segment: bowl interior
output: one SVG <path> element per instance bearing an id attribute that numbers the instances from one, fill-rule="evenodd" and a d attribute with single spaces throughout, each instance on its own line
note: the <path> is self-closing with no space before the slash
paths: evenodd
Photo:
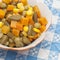
<path id="1" fill-rule="evenodd" d="M 5 49 L 18 50 L 24 50 L 34 47 L 38 44 L 44 39 L 46 31 L 50 25 L 51 24 L 52 16 L 50 11 L 47 6 L 39 1 L 38 3 L 37 0 L 28 0 L 28 3 L 33 6 L 36 5 L 39 7 L 40 11 L 42 16 L 46 17 L 46 18 L 48 22 L 47 27 L 46 25 L 46 30 L 41 34 L 39 38 L 34 41 L 34 42 L 29 45 L 25 47 L 17 48 L 6 47 L 6 46 L 0 44 L 0 47 Z M 2 0 L 0 0 L 0 1 L 1 1 Z"/>

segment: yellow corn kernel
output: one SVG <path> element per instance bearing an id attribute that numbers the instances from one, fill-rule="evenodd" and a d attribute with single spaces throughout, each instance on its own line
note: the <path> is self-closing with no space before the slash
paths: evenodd
<path id="1" fill-rule="evenodd" d="M 33 28 L 33 31 L 37 32 L 35 33 L 40 33 L 40 30 L 36 28 Z"/>
<path id="2" fill-rule="evenodd" d="M 23 3 L 18 3 L 17 6 L 20 10 L 21 5 L 22 7 L 23 5 Z"/>
<path id="3" fill-rule="evenodd" d="M 4 23 L 2 22 L 0 22 L 0 29 L 2 27 Z"/>
<path id="4" fill-rule="evenodd" d="M 18 13 L 19 11 L 19 9 L 15 8 L 13 10 L 14 13 Z"/>
<path id="5" fill-rule="evenodd" d="M 19 12 L 23 12 L 24 10 L 24 6 L 21 6 Z"/>
<path id="6" fill-rule="evenodd" d="M 17 6 L 18 7 L 20 12 L 23 12 L 24 11 L 24 7 L 22 3 L 18 3 Z"/>
<path id="7" fill-rule="evenodd" d="M 25 36 L 27 36 L 27 33 L 24 31 L 21 33 Z"/>
<path id="8" fill-rule="evenodd" d="M 33 10 L 33 8 L 31 7 L 29 7 L 29 10 Z"/>
<path id="9" fill-rule="evenodd" d="M 28 32 L 28 26 L 24 26 L 23 30 L 26 32 Z"/>
<path id="10" fill-rule="evenodd" d="M 26 13 L 26 15 L 30 16 L 33 15 L 33 11 L 32 10 L 28 10 Z"/>

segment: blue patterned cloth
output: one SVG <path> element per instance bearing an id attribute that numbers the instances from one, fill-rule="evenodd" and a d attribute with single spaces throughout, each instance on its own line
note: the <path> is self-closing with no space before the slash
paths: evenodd
<path id="1" fill-rule="evenodd" d="M 43 40 L 40 44 L 33 48 L 29 50 L 25 51 L 18 51 L 4 50 L 0 49 L 0 60 L 60 60 L 60 0 L 42 0 L 40 1 L 47 5 L 50 10 L 52 13 L 52 23 L 50 27 L 46 33 L 46 38 L 45 36 L 44 42 Z M 21 54 L 21 52 L 22 52 L 22 53 Z"/>

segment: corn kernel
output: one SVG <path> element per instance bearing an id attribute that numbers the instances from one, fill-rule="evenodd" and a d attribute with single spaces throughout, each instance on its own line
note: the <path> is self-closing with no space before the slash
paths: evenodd
<path id="1" fill-rule="evenodd" d="M 24 11 L 24 7 L 22 3 L 18 3 L 17 6 L 20 10 L 18 11 L 23 12 Z"/>
<path id="2" fill-rule="evenodd" d="M 37 32 L 35 33 L 40 33 L 40 30 L 36 28 L 33 28 L 33 31 Z"/>
<path id="3" fill-rule="evenodd" d="M 23 30 L 26 32 L 28 32 L 28 26 L 24 26 Z"/>
<path id="4" fill-rule="evenodd" d="M 19 11 L 22 12 L 24 11 L 24 6 L 21 6 Z"/>
<path id="5" fill-rule="evenodd" d="M 18 3 L 17 6 L 20 10 L 21 5 L 22 6 L 24 5 L 22 3 Z"/>
<path id="6" fill-rule="evenodd" d="M 24 31 L 21 33 L 25 36 L 27 36 L 27 33 Z"/>
<path id="7" fill-rule="evenodd" d="M 31 7 L 29 7 L 29 10 L 33 10 L 33 8 Z"/>
<path id="8" fill-rule="evenodd" d="M 33 11 L 32 10 L 28 10 L 26 13 L 28 16 L 33 15 Z"/>
<path id="9" fill-rule="evenodd" d="M 19 9 L 15 8 L 13 10 L 14 13 L 18 13 L 19 11 Z"/>
<path id="10" fill-rule="evenodd" d="M 2 27 L 4 23 L 2 22 L 0 22 L 0 29 Z"/>

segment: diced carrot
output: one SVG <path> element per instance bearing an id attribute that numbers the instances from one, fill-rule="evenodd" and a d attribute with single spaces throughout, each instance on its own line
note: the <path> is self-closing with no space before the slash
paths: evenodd
<path id="1" fill-rule="evenodd" d="M 22 25 L 28 25 L 29 23 L 29 19 L 27 18 L 22 18 L 21 21 Z"/>
<path id="2" fill-rule="evenodd" d="M 8 5 L 7 10 L 8 11 L 12 11 L 14 9 L 14 5 Z"/>
<path id="3" fill-rule="evenodd" d="M 16 26 L 17 22 L 15 21 L 11 21 L 11 26 L 10 24 L 11 28 L 16 28 Z"/>
<path id="4" fill-rule="evenodd" d="M 39 37 L 40 33 L 38 33 L 33 36 L 29 36 L 29 40 L 32 42 L 33 41 L 37 38 Z"/>
<path id="5" fill-rule="evenodd" d="M 32 42 L 34 40 L 34 36 L 28 36 L 29 40 Z"/>
<path id="6" fill-rule="evenodd" d="M 1 8 L 0 10 L 0 18 L 4 18 L 5 14 L 5 13 Z"/>
<path id="7" fill-rule="evenodd" d="M 42 25 L 46 25 L 48 23 L 45 17 L 41 17 L 39 20 L 39 21 Z"/>
<path id="8" fill-rule="evenodd" d="M 25 5 L 27 5 L 27 0 L 21 0 L 21 2 Z"/>
<path id="9" fill-rule="evenodd" d="M 36 34 L 34 37 L 34 39 L 38 38 L 40 34 Z"/>
<path id="10" fill-rule="evenodd" d="M 35 5 L 33 8 L 33 9 L 37 14 L 38 18 L 42 17 L 41 16 L 40 11 L 38 7 L 38 6 Z"/>
<path id="11" fill-rule="evenodd" d="M 23 29 L 23 25 L 21 23 L 17 22 L 16 27 L 18 30 L 22 31 Z"/>
<path id="12" fill-rule="evenodd" d="M 34 40 L 31 38 L 28 39 L 32 42 Z"/>
<path id="13" fill-rule="evenodd" d="M 29 24 L 34 25 L 34 21 L 31 19 L 30 21 L 29 19 Z"/>
<path id="14" fill-rule="evenodd" d="M 32 16 L 26 16 L 27 19 L 28 17 L 29 23 L 29 24 L 34 25 L 34 20 L 33 22 Z"/>
<path id="15" fill-rule="evenodd" d="M 40 29 L 41 33 L 42 32 L 46 29 L 46 26 L 42 25 Z"/>
<path id="16" fill-rule="evenodd" d="M 12 2 L 12 0 L 2 0 L 4 3 L 8 4 Z"/>
<path id="17" fill-rule="evenodd" d="M 16 3 L 20 0 L 13 0 L 13 2 L 17 2 Z"/>
<path id="18" fill-rule="evenodd" d="M 19 36 L 20 31 L 16 29 L 12 29 L 12 31 L 13 35 L 18 36 Z"/>

